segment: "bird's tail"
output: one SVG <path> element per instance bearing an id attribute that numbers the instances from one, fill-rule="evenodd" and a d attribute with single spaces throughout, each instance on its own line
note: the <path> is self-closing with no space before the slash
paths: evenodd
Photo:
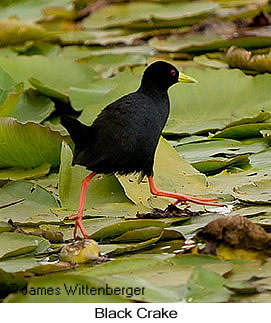
<path id="1" fill-rule="evenodd" d="M 75 144 L 76 148 L 82 148 L 87 145 L 87 143 L 90 139 L 91 132 L 89 127 L 81 123 L 81 122 L 74 118 L 69 116 L 62 116 L 60 120 L 62 125 L 66 128 Z"/>

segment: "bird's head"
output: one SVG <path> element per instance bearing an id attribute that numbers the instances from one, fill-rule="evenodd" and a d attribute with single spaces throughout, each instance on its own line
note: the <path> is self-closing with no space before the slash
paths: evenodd
<path id="1" fill-rule="evenodd" d="M 168 90 L 168 88 L 174 84 L 179 82 L 190 83 L 197 83 L 197 81 L 191 77 L 184 74 L 178 71 L 176 67 L 166 62 L 162 61 L 157 61 L 148 66 L 144 72 L 142 80 L 142 86 L 150 88 L 156 88 L 160 90 Z"/>

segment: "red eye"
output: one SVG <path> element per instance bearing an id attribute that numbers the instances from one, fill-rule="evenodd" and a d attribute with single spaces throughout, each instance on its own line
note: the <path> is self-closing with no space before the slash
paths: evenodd
<path id="1" fill-rule="evenodd" d="M 172 69 L 170 72 L 172 76 L 175 76 L 176 74 L 176 70 Z"/>

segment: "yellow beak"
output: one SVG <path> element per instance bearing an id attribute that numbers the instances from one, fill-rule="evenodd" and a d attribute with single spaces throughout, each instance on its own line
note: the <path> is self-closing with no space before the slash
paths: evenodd
<path id="1" fill-rule="evenodd" d="M 198 83 L 198 81 L 191 77 L 185 74 L 180 72 L 179 75 L 178 81 L 184 83 Z"/>

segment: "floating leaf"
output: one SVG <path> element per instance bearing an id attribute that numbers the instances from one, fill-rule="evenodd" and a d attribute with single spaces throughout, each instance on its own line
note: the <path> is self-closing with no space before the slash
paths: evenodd
<path id="1" fill-rule="evenodd" d="M 213 137 L 214 138 L 222 138 L 237 139 L 237 140 L 249 138 L 257 137 L 261 136 L 260 130 L 271 130 L 271 123 L 256 123 L 254 124 L 246 124 L 229 127 L 221 131 L 216 133 Z"/>
<path id="2" fill-rule="evenodd" d="M 9 257 L 12 257 L 33 252 L 37 253 L 45 251 L 50 245 L 48 241 L 42 238 L 18 233 L 5 232 L 0 234 L 0 257 L 1 259 Z"/>
<path id="3" fill-rule="evenodd" d="M 127 232 L 131 232 L 131 230 L 139 229 L 140 228 L 155 227 L 162 228 L 166 226 L 166 225 L 163 221 L 149 220 L 133 220 L 129 221 L 124 221 L 107 226 L 93 233 L 90 237 L 95 240 L 105 242 L 103 241 L 108 241 L 108 242 L 116 238 L 117 237 L 122 235 Z M 160 232 L 159 236 L 162 233 Z M 155 236 L 157 236 L 156 233 Z"/>
<path id="4" fill-rule="evenodd" d="M 264 180 L 257 182 L 255 182 L 252 184 L 243 185 L 238 187 L 234 187 L 233 190 L 233 196 L 243 202 L 261 204 L 271 204 L 271 181 L 267 179 L 268 180 Z"/>
<path id="5" fill-rule="evenodd" d="M 211 160 L 196 162 L 192 163 L 193 167 L 195 167 L 200 172 L 210 176 L 218 173 L 224 170 L 225 169 L 233 170 L 238 169 L 248 169 L 250 168 L 248 155 L 240 155 L 242 156 L 238 156 L 231 158 L 222 160 L 216 159 L 215 158 Z"/>
<path id="6" fill-rule="evenodd" d="M 1 6 L 0 17 L 3 18 L 8 18 L 15 15 L 21 19 L 30 22 L 41 19 L 43 16 L 41 10 L 46 6 L 54 5 L 55 6 L 66 6 L 70 3 L 69 2 L 68 0 L 52 0 L 46 1 L 46 3 L 42 0 L 26 0 L 24 1 L 16 1 L 11 3 L 6 1 L 4 1 L 3 5 L 1 2 L 0 8 Z"/>
<path id="7" fill-rule="evenodd" d="M 187 302 L 197 303 L 220 302 L 227 302 L 232 294 L 230 290 L 225 287 L 227 280 L 218 274 L 214 272 L 209 271 L 200 267 L 196 267 L 193 271 L 187 283 L 188 293 L 187 291 L 186 298 Z"/>
<path id="8" fill-rule="evenodd" d="M 252 70 L 260 72 L 271 72 L 271 67 L 270 69 L 271 62 L 271 58 L 266 55 L 261 54 L 263 55 L 257 54 L 252 56 L 252 52 L 248 51 L 245 49 L 232 46 L 227 52 L 226 59 L 230 67 L 234 68 L 238 68 L 246 70 Z"/>
<path id="9" fill-rule="evenodd" d="M 241 141 L 229 139 L 214 139 L 208 140 L 204 140 L 178 145 L 175 148 L 178 153 L 186 160 L 191 163 L 209 160 L 214 160 L 219 158 L 217 157 L 225 158 L 229 158 L 234 157 L 238 155 L 257 153 L 263 151 L 266 147 L 266 145 L 262 139 L 254 138 L 250 140 Z"/>
<path id="10" fill-rule="evenodd" d="M 5 297 L 10 293 L 14 293 L 20 290 L 26 286 L 27 282 L 25 278 L 21 275 L 17 274 L 16 275 L 3 271 L 5 270 L 0 269 L 0 298 Z"/>
<path id="11" fill-rule="evenodd" d="M 95 71 L 86 65 L 79 64 L 64 58 L 58 57 L 47 57 L 39 55 L 34 56 L 0 57 L 0 65 L 17 83 L 24 82 L 27 88 L 29 86 L 28 79 L 35 78 L 48 87 L 66 94 L 71 86 L 78 87 L 87 88 L 92 81 L 96 73 Z"/>
<path id="12" fill-rule="evenodd" d="M 93 29 L 118 27 L 122 26 L 128 28 L 148 28 L 155 29 L 156 27 L 169 26 L 176 26 L 189 25 L 194 23 L 195 19 L 203 18 L 217 7 L 217 4 L 213 3 L 203 3 L 199 1 L 194 1 L 196 2 L 175 3 L 164 5 L 156 3 L 140 3 L 140 2 L 107 6 L 100 9 L 95 12 L 88 18 L 84 22 L 84 27 Z"/>
<path id="13" fill-rule="evenodd" d="M 50 212 L 50 208 L 57 208 L 58 205 L 54 197 L 47 191 L 39 186 L 35 187 L 32 183 L 15 181 L 17 182 L 8 183 L 1 188 L 0 203 L 2 206 L 0 209 L 0 217 L 2 221 L 7 221 L 11 218 L 14 223 L 38 223 L 43 221 L 39 221 L 37 217 L 35 222 L 32 217 L 41 213 L 47 219 L 43 222 L 59 222 L 60 220 L 54 215 Z M 7 207 L 3 207 L 4 205 Z"/>
<path id="14" fill-rule="evenodd" d="M 0 180 L 21 180 L 35 178 L 44 176 L 49 173 L 51 164 L 46 163 L 42 165 L 35 168 L 24 168 L 14 167 L 2 169 L 0 169 Z"/>
<path id="15" fill-rule="evenodd" d="M 54 103 L 50 99 L 36 91 L 30 89 L 23 92 L 23 86 L 17 92 L 13 92 L 9 93 L 8 97 L 4 104 L 0 108 L 0 117 L 15 117 L 18 121 L 23 122 L 31 121 L 40 122 L 44 121 L 54 110 Z"/>
<path id="16" fill-rule="evenodd" d="M 218 51 L 222 48 L 228 48 L 234 45 L 239 47 L 243 47 L 248 49 L 269 47 L 271 36 L 271 29 L 269 25 L 268 27 L 259 28 L 256 30 L 236 30 L 234 29 L 230 35 L 221 34 L 214 32 L 209 32 L 205 34 L 200 31 L 188 33 L 184 35 L 182 33 L 174 35 L 174 34 L 165 39 L 157 37 L 152 38 L 149 43 L 152 47 L 160 51 L 167 52 L 172 52 L 201 53 L 213 51 Z"/>
<path id="17" fill-rule="evenodd" d="M 49 163 L 53 166 L 58 166 L 60 161 L 60 155 L 61 143 L 65 136 L 61 136 L 59 132 L 51 130 L 50 128 L 32 122 L 28 122 L 23 124 L 13 118 L 0 118 L 0 168 L 15 167 L 25 167 L 23 168 L 37 167 L 45 163 Z"/>
<path id="18" fill-rule="evenodd" d="M 45 30 L 42 26 L 34 24 L 27 24 L 15 18 L 10 19 L 0 20 L 0 40 L 1 46 L 12 45 L 16 45 L 25 43 L 26 41 L 33 40 L 33 41 L 38 40 L 54 41 L 57 39 L 55 35 Z M 1 12 L 0 15 L 1 17 Z"/>
<path id="19" fill-rule="evenodd" d="M 261 75 L 254 77 L 248 76 L 237 70 L 228 70 L 224 69 L 216 70 L 207 69 L 203 70 L 193 69 L 187 69 L 186 73 L 198 80 L 198 84 L 179 84 L 174 86 L 169 90 L 171 105 L 171 110 L 169 119 L 164 132 L 166 134 L 195 134 L 206 133 L 211 130 L 224 128 L 228 124 L 241 119 L 254 117 L 258 115 L 263 108 L 266 112 L 270 112 L 271 104 L 271 97 L 269 89 L 269 85 L 271 81 L 271 75 L 267 74 Z M 262 122 L 263 130 L 269 127 Z M 253 127 L 252 137 L 257 131 Z M 243 138 L 247 138 L 244 131 Z M 239 139 L 239 134 L 238 137 L 233 137 Z"/>

